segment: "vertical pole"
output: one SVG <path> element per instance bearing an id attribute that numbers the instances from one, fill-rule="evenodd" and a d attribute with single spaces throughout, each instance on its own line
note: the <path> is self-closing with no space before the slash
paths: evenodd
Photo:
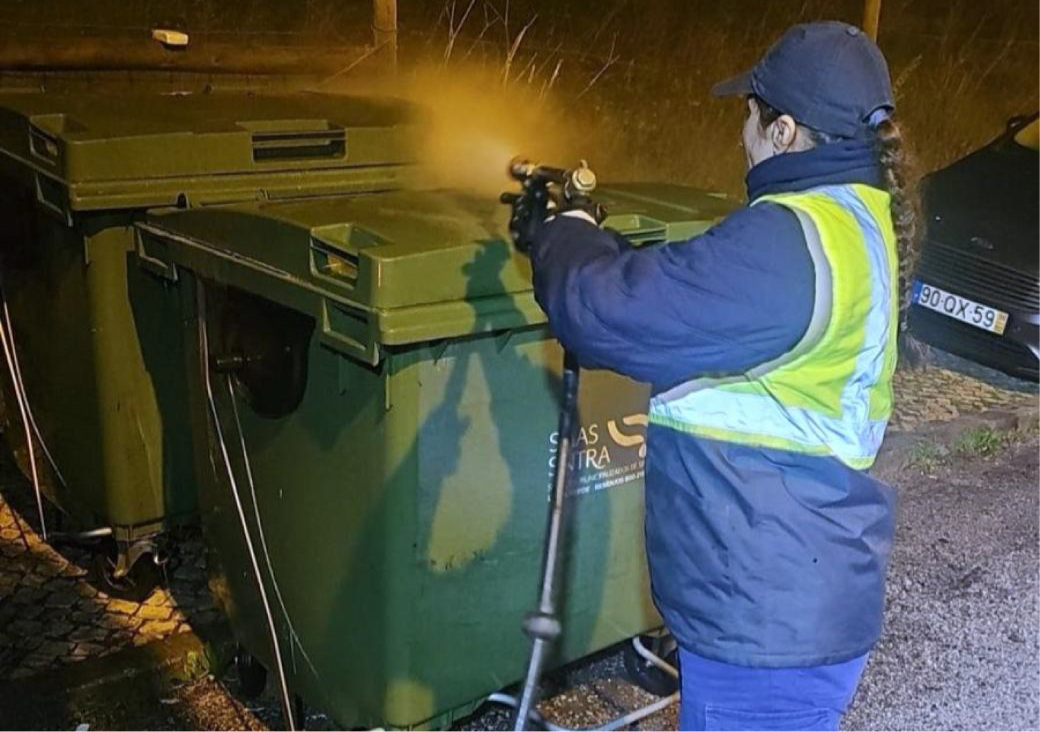
<path id="1" fill-rule="evenodd" d="M 396 70 L 397 60 L 397 0 L 373 0 L 373 20 L 374 40 L 378 55 L 384 59 L 392 70 Z"/>
<path id="2" fill-rule="evenodd" d="M 876 43 L 878 38 L 879 20 L 882 0 L 865 0 L 864 10 L 863 29 L 868 36 Z"/>

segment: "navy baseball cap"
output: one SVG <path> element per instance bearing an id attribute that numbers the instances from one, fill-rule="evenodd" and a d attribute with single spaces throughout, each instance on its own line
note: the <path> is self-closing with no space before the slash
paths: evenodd
<path id="1" fill-rule="evenodd" d="M 862 137 L 866 130 L 893 111 L 894 103 L 888 66 L 878 46 L 860 28 L 837 21 L 827 21 L 792 26 L 750 71 L 717 84 L 712 91 L 715 96 L 754 94 L 782 113 L 788 114 L 801 124 L 822 132 L 845 138 Z"/>

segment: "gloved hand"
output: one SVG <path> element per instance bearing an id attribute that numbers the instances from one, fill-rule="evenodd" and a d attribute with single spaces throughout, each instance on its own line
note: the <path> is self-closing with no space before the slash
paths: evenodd
<path id="1" fill-rule="evenodd" d="M 509 229 L 511 237 L 520 252 L 527 253 L 540 232 L 544 223 L 557 215 L 581 218 L 597 226 L 601 225 L 607 215 L 605 208 L 592 200 L 590 195 L 596 186 L 596 177 L 584 160 L 572 171 L 535 165 L 516 157 L 510 164 L 509 170 L 512 177 L 521 182 L 522 192 L 518 194 L 508 192 L 501 195 L 500 200 L 512 207 Z"/>
<path id="2" fill-rule="evenodd" d="M 527 253 L 550 214 L 550 209 L 553 203 L 547 184 L 541 181 L 532 181 L 529 185 L 525 185 L 523 193 L 502 193 L 501 201 L 510 205 L 512 209 L 509 224 L 509 232 L 518 250 L 523 253 Z"/>
<path id="3" fill-rule="evenodd" d="M 607 209 L 587 195 L 572 195 L 570 196 L 555 196 L 551 206 L 553 214 L 565 215 L 584 219 L 597 226 L 601 225 L 608 215 Z"/>

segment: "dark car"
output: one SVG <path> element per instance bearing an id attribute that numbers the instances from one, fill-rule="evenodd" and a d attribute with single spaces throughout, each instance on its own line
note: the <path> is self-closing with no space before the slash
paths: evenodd
<path id="1" fill-rule="evenodd" d="M 1038 198 L 1040 194 L 1040 173 L 1038 169 L 1038 118 L 1036 114 L 1011 120 L 1006 131 L 997 139 L 948 166 L 927 176 L 923 183 L 923 204 L 926 226 L 909 319 L 910 329 L 918 338 L 938 348 L 1022 378 L 1038 380 L 1038 310 L 1040 255 L 1038 251 Z"/>

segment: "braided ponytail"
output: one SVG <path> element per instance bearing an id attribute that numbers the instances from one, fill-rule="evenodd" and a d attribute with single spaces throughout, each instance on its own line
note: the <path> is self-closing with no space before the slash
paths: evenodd
<path id="1" fill-rule="evenodd" d="M 919 255 L 920 216 L 918 195 L 909 177 L 910 157 L 904 144 L 900 128 L 890 117 L 884 116 L 870 127 L 870 139 L 874 147 L 882 174 L 882 185 L 889 194 L 892 223 L 897 242 L 899 303 L 898 324 L 899 351 L 903 363 L 911 367 L 924 366 L 928 356 L 927 346 L 911 336 L 908 330 L 908 319 L 913 287 L 913 278 Z M 781 112 L 756 95 L 750 95 L 758 108 L 760 128 L 764 130 L 781 116 Z M 800 125 L 812 145 L 819 146 L 834 142 L 840 138 Z"/>
<path id="2" fill-rule="evenodd" d="M 926 358 L 927 348 L 911 336 L 906 328 L 911 301 L 913 278 L 919 255 L 919 201 L 916 191 L 909 181 L 909 156 L 905 149 L 899 126 L 891 119 L 885 118 L 873 128 L 873 139 L 882 173 L 882 182 L 891 199 L 891 218 L 897 242 L 899 298 L 899 350 L 907 365 L 913 367 L 922 365 Z"/>

